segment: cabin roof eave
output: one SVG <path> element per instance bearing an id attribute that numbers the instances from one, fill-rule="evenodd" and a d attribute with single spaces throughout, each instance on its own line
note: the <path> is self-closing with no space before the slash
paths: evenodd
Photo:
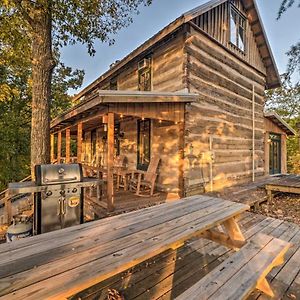
<path id="1" fill-rule="evenodd" d="M 285 121 L 275 112 L 273 111 L 269 111 L 264 113 L 264 117 L 268 119 L 282 129 L 287 135 L 292 136 L 296 136 L 297 134 L 297 132 Z"/>
<path id="2" fill-rule="evenodd" d="M 85 99 L 75 106 L 71 108 L 52 120 L 50 126 L 51 130 L 55 127 L 65 123 L 70 119 L 80 115 L 81 114 L 94 109 L 102 110 L 101 109 L 105 110 L 109 104 L 126 104 L 130 105 L 139 104 L 175 103 L 191 103 L 196 101 L 199 96 L 198 94 L 189 93 L 183 92 L 154 92 L 152 91 L 148 92 L 136 91 L 104 90 L 100 90 L 96 93 Z"/>
<path id="3" fill-rule="evenodd" d="M 212 0 L 195 8 L 183 14 L 179 17 L 170 23 L 161 30 L 156 34 L 150 38 L 141 45 L 126 56 L 98 78 L 81 91 L 81 92 L 74 96 L 75 101 L 97 86 L 97 84 L 111 76 L 128 63 L 139 55 L 146 51 L 158 42 L 168 35 L 176 30 L 181 26 L 189 22 L 194 18 L 229 0 Z M 263 23 L 258 10 L 257 5 L 255 0 L 242 0 L 246 8 L 251 8 L 252 13 L 258 20 L 259 28 L 263 37 L 267 51 L 268 55 L 264 58 L 269 58 L 271 63 L 267 68 L 267 89 L 271 89 L 282 86 L 281 84 L 279 73 L 275 61 L 264 27 Z"/>

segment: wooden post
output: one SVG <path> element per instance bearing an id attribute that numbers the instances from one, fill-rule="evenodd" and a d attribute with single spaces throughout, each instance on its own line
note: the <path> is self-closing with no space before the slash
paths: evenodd
<path id="1" fill-rule="evenodd" d="M 184 137 L 185 133 L 185 129 L 184 118 L 182 122 L 178 124 L 179 130 L 179 173 L 179 180 L 178 184 L 179 190 L 179 195 L 182 199 L 185 195 L 184 178 L 184 153 L 185 141 Z"/>
<path id="2" fill-rule="evenodd" d="M 11 198 L 10 198 L 8 193 L 6 193 L 5 198 L 5 207 L 7 219 L 7 224 L 10 225 L 12 221 L 12 211 Z"/>
<path id="3" fill-rule="evenodd" d="M 81 162 L 82 152 L 82 139 L 83 129 L 82 122 L 80 122 L 79 124 L 78 122 L 77 129 L 77 163 L 80 163 Z"/>
<path id="4" fill-rule="evenodd" d="M 51 150 L 50 154 L 51 162 L 52 164 L 55 158 L 54 149 L 55 139 L 54 134 L 51 134 L 50 137 L 50 144 Z"/>
<path id="5" fill-rule="evenodd" d="M 113 179 L 113 166 L 114 146 L 114 113 L 109 112 L 111 113 L 108 113 L 107 144 L 107 206 L 109 211 L 113 211 L 114 209 L 114 200 Z"/>
<path id="6" fill-rule="evenodd" d="M 62 137 L 61 130 L 59 133 L 58 131 L 57 147 L 57 163 L 60 164 L 61 162 L 61 149 L 62 141 Z"/>
<path id="7" fill-rule="evenodd" d="M 67 164 L 70 163 L 70 128 L 67 128 L 66 131 L 66 140 L 65 144 L 66 148 L 66 162 Z"/>

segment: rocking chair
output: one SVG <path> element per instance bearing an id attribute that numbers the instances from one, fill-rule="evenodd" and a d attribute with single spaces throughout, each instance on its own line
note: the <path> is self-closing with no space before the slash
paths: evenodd
<path id="1" fill-rule="evenodd" d="M 157 175 L 157 170 L 160 159 L 160 158 L 156 157 L 152 157 L 149 165 L 147 171 L 136 170 L 132 172 L 132 175 L 129 184 L 130 190 L 135 190 L 137 196 L 146 197 L 150 197 L 154 196 L 155 181 L 156 181 L 158 174 Z"/>

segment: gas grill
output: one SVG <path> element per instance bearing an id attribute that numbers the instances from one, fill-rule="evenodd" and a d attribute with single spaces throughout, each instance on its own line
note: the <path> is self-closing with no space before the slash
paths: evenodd
<path id="1" fill-rule="evenodd" d="M 83 211 L 84 187 L 88 187 L 95 186 L 100 183 L 98 179 L 94 178 L 84 178 L 82 174 L 82 168 L 80 164 L 55 164 L 51 165 L 36 165 L 35 172 L 36 182 L 10 183 L 9 188 L 10 194 L 25 193 L 34 193 L 34 234 L 38 234 L 52 231 L 83 223 Z"/>

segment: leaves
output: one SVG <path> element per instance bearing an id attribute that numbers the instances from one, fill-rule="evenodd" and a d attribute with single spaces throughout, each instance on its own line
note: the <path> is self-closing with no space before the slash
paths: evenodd
<path id="1" fill-rule="evenodd" d="M 295 4 L 295 0 L 283 0 L 282 2 L 279 10 L 277 19 L 280 19 L 285 12 Z M 300 7 L 300 1 L 298 0 L 299 1 L 298 3 L 298 7 Z"/>
<path id="2" fill-rule="evenodd" d="M 267 92 L 267 96 L 266 107 L 267 110 L 275 111 L 284 118 L 285 121 L 297 131 L 298 131 L 297 125 L 300 121 L 300 83 L 293 84 L 285 74 L 283 77 L 283 83 L 282 87 Z M 299 158 L 300 160 L 298 137 L 289 137 L 287 141 L 288 165 L 288 172 L 300 174 L 300 169 Z"/>
<path id="3" fill-rule="evenodd" d="M 63 0 L 53 1 L 53 8 L 52 12 L 53 16 L 53 30 L 54 46 L 57 48 L 70 44 L 74 44 L 78 42 L 86 45 L 90 55 L 95 55 L 94 41 L 99 40 L 102 42 L 114 43 L 113 35 L 117 33 L 120 29 L 129 25 L 133 21 L 132 14 L 138 13 L 138 8 L 141 4 L 148 5 L 152 4 L 150 0 L 105 0 L 101 1 L 97 0 L 84 1 L 72 0 L 65 1 Z"/>

